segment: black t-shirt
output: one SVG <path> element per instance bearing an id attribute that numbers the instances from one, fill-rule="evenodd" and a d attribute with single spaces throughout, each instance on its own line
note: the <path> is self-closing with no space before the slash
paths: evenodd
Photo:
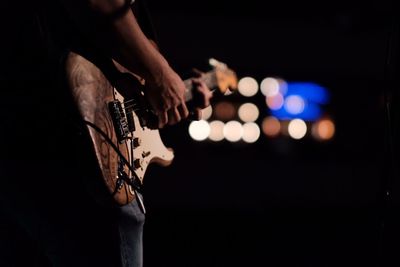
<path id="1" fill-rule="evenodd" d="M 71 50 L 94 55 L 101 61 L 107 61 L 110 57 L 105 51 L 101 51 L 96 42 L 102 41 L 92 37 L 96 34 L 96 26 L 90 26 L 92 17 L 88 16 L 87 21 L 79 25 L 71 12 L 66 7 L 66 3 L 70 0 L 13 1 L 9 0 L 0 10 L 1 39 L 0 46 L 3 56 L 0 62 L 0 122 L 0 159 L 21 158 L 21 150 L 26 156 L 44 152 L 48 147 L 54 148 L 54 137 L 59 141 L 59 135 L 65 132 L 65 141 L 69 140 L 69 126 L 65 120 L 70 103 L 66 99 L 65 84 L 63 80 L 63 60 L 67 52 Z M 152 39 L 156 39 L 146 7 L 143 0 L 137 0 L 132 4 L 132 8 L 145 34 Z M 112 44 L 113 40 L 107 40 Z"/>

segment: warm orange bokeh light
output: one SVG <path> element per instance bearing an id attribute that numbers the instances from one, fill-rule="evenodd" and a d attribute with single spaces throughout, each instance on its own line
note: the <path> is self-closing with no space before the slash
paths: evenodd
<path id="1" fill-rule="evenodd" d="M 281 127 L 280 123 L 278 119 L 272 116 L 265 118 L 262 123 L 262 130 L 264 134 L 270 137 L 275 137 L 279 135 L 281 128 Z"/>

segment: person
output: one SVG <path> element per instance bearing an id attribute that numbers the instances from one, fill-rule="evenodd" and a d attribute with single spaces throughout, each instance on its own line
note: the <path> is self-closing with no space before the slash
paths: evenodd
<path id="1" fill-rule="evenodd" d="M 89 194 L 83 180 L 85 175 L 96 175 L 92 168 L 94 163 L 87 154 L 87 144 L 71 115 L 71 103 L 65 100 L 65 57 L 71 51 L 106 61 L 112 59 L 145 80 L 145 96 L 158 119 L 158 127 L 162 128 L 188 118 L 190 112 L 184 100 L 185 84 L 158 48 L 156 37 L 143 0 L 126 1 L 122 0 L 60 0 L 24 1 L 5 1 L 0 13 L 3 36 L 0 49 L 4 52 L 0 73 L 1 91 L 0 117 L 2 124 L 0 139 L 0 235 L 0 266 L 38 266 L 44 264 L 55 266 L 143 266 L 143 233 L 144 216 L 135 200 L 121 207 L 101 205 Z M 195 118 L 199 118 L 201 109 L 209 105 L 211 94 L 205 83 L 199 78 L 193 78 L 193 85 L 201 97 L 200 103 L 194 110 Z M 26 233 L 26 239 L 15 238 L 21 229 Z"/>

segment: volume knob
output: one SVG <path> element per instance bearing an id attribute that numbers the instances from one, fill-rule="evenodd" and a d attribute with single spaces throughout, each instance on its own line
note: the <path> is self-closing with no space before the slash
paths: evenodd
<path id="1" fill-rule="evenodd" d="M 136 147 L 140 146 L 141 144 L 141 139 L 137 138 L 133 138 L 133 146 Z"/>

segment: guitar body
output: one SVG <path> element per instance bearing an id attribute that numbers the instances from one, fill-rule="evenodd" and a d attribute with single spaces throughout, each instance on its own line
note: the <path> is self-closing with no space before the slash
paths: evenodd
<path id="1" fill-rule="evenodd" d="M 72 97 L 82 119 L 86 123 L 86 127 L 91 140 L 92 150 L 96 157 L 103 183 L 107 188 L 113 202 L 119 205 L 126 205 L 135 199 L 135 190 L 127 180 L 137 178 L 142 182 L 146 171 L 149 165 L 154 162 L 166 166 L 170 164 L 174 157 L 173 151 L 164 145 L 157 129 L 151 129 L 143 125 L 141 118 L 133 108 L 137 106 L 135 99 L 127 100 L 122 92 L 138 91 L 138 81 L 133 74 L 126 75 L 127 79 L 117 82 L 118 88 L 114 87 L 99 68 L 91 62 L 78 54 L 70 52 L 66 61 L 66 73 Z M 123 116 L 129 116 L 124 112 L 129 111 L 130 124 L 128 128 L 126 117 L 119 120 L 115 113 L 120 111 Z M 120 107 L 112 110 L 111 106 Z M 124 132 L 121 137 L 121 128 Z M 126 173 L 126 177 L 121 176 Z"/>

